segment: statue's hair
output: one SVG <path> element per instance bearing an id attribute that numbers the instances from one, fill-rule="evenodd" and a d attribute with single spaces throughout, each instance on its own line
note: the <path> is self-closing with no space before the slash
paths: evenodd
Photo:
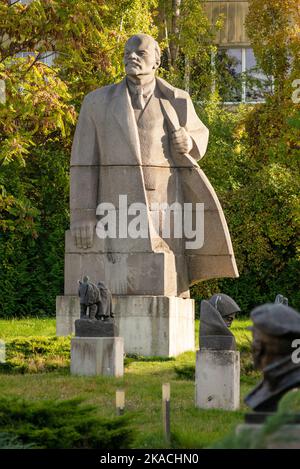
<path id="1" fill-rule="evenodd" d="M 151 36 L 147 34 L 141 33 L 140 33 L 132 36 L 128 39 L 125 45 L 126 46 L 129 41 L 136 37 L 143 38 L 147 38 L 153 41 L 154 42 L 155 50 L 156 62 L 159 66 L 161 59 L 161 50 L 159 45 L 157 41 Z"/>

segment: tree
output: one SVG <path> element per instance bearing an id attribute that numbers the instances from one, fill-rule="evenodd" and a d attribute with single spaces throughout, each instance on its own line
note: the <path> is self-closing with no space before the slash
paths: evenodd
<path id="1" fill-rule="evenodd" d="M 216 25 L 211 25 L 205 12 L 203 6 L 204 1 L 194 0 L 160 0 L 158 21 L 159 37 L 162 43 L 163 53 L 162 65 L 166 78 L 179 87 L 184 88 L 190 92 L 195 99 L 204 99 L 211 93 L 213 76 L 211 72 L 211 54 L 215 49 L 213 41 L 215 27 L 219 28 L 222 24 L 218 21 Z"/>
<path id="2" fill-rule="evenodd" d="M 300 77 L 300 38 L 299 33 L 300 27 L 299 4 L 298 0 L 249 0 L 249 14 L 246 21 L 248 33 L 259 65 L 265 74 L 274 77 L 274 89 L 265 94 L 265 102 L 251 107 L 240 107 L 233 115 L 212 101 L 202 110 L 203 118 L 210 129 L 210 143 L 207 156 L 201 164 L 217 192 L 223 206 L 230 230 L 240 275 L 239 279 L 225 279 L 197 285 L 194 289 L 194 296 L 200 299 L 218 291 L 223 291 L 234 297 L 244 312 L 249 312 L 255 305 L 273 301 L 278 292 L 288 297 L 291 305 L 296 308 L 300 307 L 299 283 L 300 253 L 299 235 L 300 231 L 300 160 L 299 127 L 300 105 L 293 98 L 293 81 Z"/>
<path id="3" fill-rule="evenodd" d="M 6 102 L 0 106 L 0 282 L 3 287 L 0 293 L 0 314 L 15 314 L 54 313 L 55 295 L 62 291 L 63 283 L 64 232 L 68 225 L 68 184 L 69 156 L 76 117 L 83 95 L 96 88 L 120 79 L 123 73 L 122 58 L 124 43 L 131 34 L 142 31 L 156 34 L 156 28 L 153 24 L 151 12 L 156 5 L 156 0 L 34 0 L 28 4 L 0 0 L 0 79 L 4 80 L 6 87 Z M 55 52 L 54 66 L 49 67 L 42 59 Z"/>

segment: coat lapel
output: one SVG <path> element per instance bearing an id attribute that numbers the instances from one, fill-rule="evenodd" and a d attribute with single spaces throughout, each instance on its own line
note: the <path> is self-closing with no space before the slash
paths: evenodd
<path id="1" fill-rule="evenodd" d="M 126 83 L 126 79 L 122 79 L 124 80 L 116 86 L 116 89 L 112 99 L 111 111 L 114 117 L 117 121 L 120 126 L 136 160 L 137 164 L 141 164 L 141 155 L 139 138 L 138 131 L 133 108 L 132 109 L 131 101 Z"/>

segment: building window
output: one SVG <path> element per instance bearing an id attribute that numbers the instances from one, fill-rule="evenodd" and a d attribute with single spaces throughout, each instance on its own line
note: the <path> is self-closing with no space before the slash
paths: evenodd
<path id="1" fill-rule="evenodd" d="M 56 53 L 52 51 L 48 51 L 44 53 L 43 53 L 39 59 L 39 62 L 41 62 L 47 65 L 47 66 L 51 67 L 53 66 L 56 55 Z M 16 57 L 22 58 L 26 58 L 27 56 L 31 56 L 36 57 L 37 55 L 36 53 L 30 52 L 21 52 L 17 54 L 16 53 Z"/>
<path id="2" fill-rule="evenodd" d="M 220 48 L 213 59 L 215 71 L 215 75 L 218 82 L 221 97 L 224 102 L 229 104 L 240 103 L 252 103 L 263 102 L 265 94 L 272 92 L 272 79 L 268 78 L 258 69 L 253 49 L 249 48 Z"/>

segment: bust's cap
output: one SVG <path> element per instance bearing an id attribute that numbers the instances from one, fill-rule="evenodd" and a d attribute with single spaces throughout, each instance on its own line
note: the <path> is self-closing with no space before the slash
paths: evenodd
<path id="1" fill-rule="evenodd" d="M 241 311 L 240 308 L 234 300 L 229 296 L 225 294 L 219 293 L 215 294 L 210 298 L 209 303 L 220 313 L 222 317 L 225 317 L 232 314 L 237 313 Z"/>
<path id="2" fill-rule="evenodd" d="M 255 327 L 264 333 L 271 336 L 283 336 L 288 335 L 300 337 L 300 314 L 295 310 L 287 305 L 270 303 L 262 305 L 256 308 L 251 312 L 250 316 Z"/>

